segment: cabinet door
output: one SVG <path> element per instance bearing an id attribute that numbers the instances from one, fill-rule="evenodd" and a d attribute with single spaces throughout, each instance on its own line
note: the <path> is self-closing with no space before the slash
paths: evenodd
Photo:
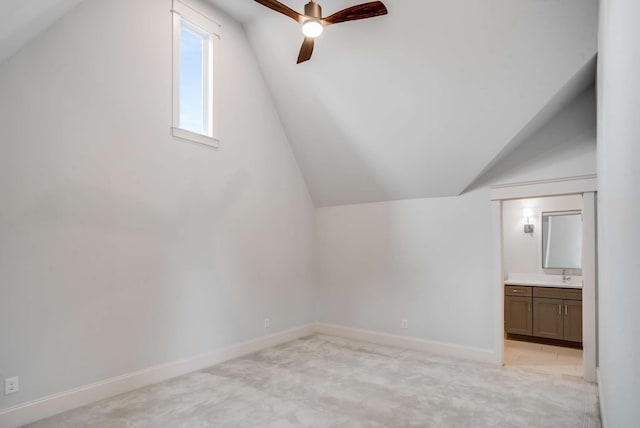
<path id="1" fill-rule="evenodd" d="M 557 339 L 563 339 L 564 330 L 563 325 L 564 314 L 563 300 L 559 299 L 533 298 L 533 336 Z"/>
<path id="2" fill-rule="evenodd" d="M 564 327 L 564 340 L 578 342 L 582 342 L 582 301 L 566 300 L 563 301 Z"/>
<path id="3" fill-rule="evenodd" d="M 532 326 L 531 297 L 505 296 L 505 326 L 507 333 L 526 335 L 532 335 Z"/>

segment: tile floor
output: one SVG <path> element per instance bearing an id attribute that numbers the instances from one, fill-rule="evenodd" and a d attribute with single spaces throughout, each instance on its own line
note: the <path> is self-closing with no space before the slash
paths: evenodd
<path id="1" fill-rule="evenodd" d="M 583 351 L 579 349 L 568 348 L 520 341 L 508 340 L 505 340 L 505 351 L 504 360 L 506 366 L 514 366 L 532 371 L 550 374 L 564 375 L 573 377 L 582 378 L 583 374 Z"/>

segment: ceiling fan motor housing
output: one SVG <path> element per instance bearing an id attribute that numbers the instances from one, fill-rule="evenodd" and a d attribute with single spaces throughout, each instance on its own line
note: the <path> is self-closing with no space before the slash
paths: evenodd
<path id="1" fill-rule="evenodd" d="M 318 19 L 322 19 L 322 14 L 321 7 L 319 4 L 314 1 L 311 1 L 305 5 L 305 15 L 309 17 L 313 17 Z"/>

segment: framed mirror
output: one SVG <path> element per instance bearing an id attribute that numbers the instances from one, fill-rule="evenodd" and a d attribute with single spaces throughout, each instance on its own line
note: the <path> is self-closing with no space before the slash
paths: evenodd
<path id="1" fill-rule="evenodd" d="M 542 212 L 542 267 L 545 269 L 582 269 L 582 215 L 581 211 L 564 211 L 562 212 Z"/>

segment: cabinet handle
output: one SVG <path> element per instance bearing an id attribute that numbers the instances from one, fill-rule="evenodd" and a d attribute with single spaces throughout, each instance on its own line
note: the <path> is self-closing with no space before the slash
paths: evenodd
<path id="1" fill-rule="evenodd" d="M 559 311 L 559 315 L 562 315 L 562 307 L 561 309 L 562 305 L 560 304 L 558 305 Z"/>
<path id="2" fill-rule="evenodd" d="M 565 304 L 565 316 L 569 315 L 568 314 L 568 305 Z"/>
<path id="3" fill-rule="evenodd" d="M 525 293 L 523 292 L 525 291 L 521 290 L 514 289 L 510 291 L 514 292 L 512 293 Z"/>
<path id="4" fill-rule="evenodd" d="M 530 313 L 531 312 L 531 308 L 532 304 L 530 302 L 528 305 L 528 312 Z"/>

